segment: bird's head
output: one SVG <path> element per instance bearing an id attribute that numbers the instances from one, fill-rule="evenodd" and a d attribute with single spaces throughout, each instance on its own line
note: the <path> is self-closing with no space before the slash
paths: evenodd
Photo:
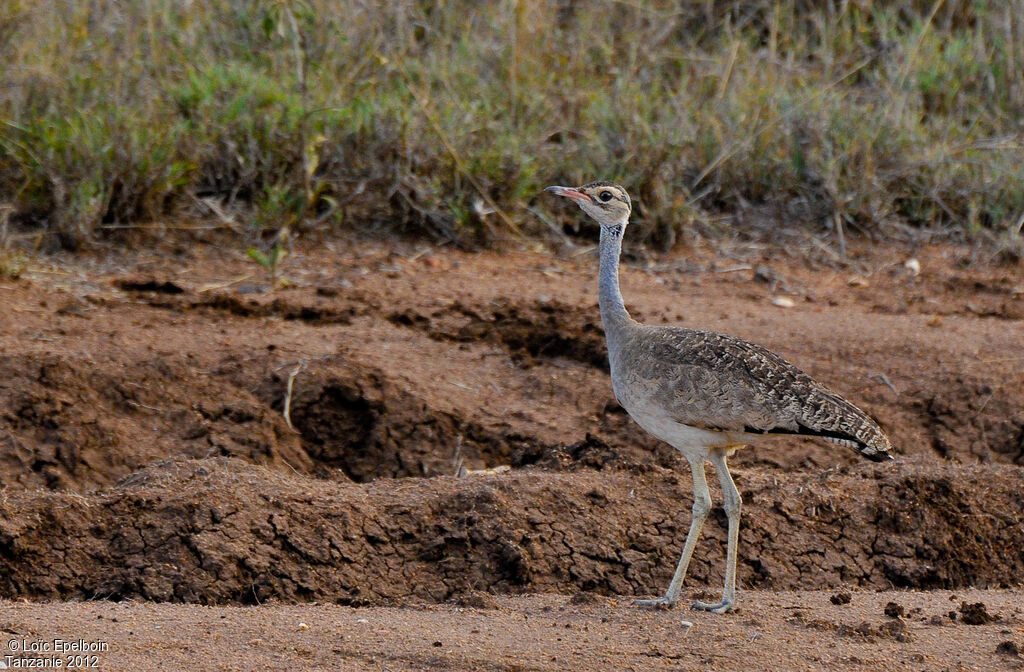
<path id="1" fill-rule="evenodd" d="M 573 199 L 585 213 L 595 220 L 603 228 L 616 228 L 623 229 L 627 223 L 631 210 L 631 203 L 630 198 L 625 189 L 614 183 L 607 181 L 597 181 L 578 187 L 550 186 L 544 190 L 562 196 Z"/>

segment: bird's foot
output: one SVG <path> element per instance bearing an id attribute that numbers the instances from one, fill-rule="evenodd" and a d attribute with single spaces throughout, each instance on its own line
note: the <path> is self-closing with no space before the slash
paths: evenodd
<path id="1" fill-rule="evenodd" d="M 667 596 L 653 599 L 639 599 L 634 601 L 634 606 L 652 609 L 663 610 L 671 609 L 675 604 L 678 598 L 671 599 Z"/>
<path id="2" fill-rule="evenodd" d="M 734 601 L 723 598 L 720 602 L 714 603 L 708 603 L 697 601 L 693 603 L 691 608 L 695 610 L 707 611 L 712 613 L 721 614 L 731 611 L 734 607 Z"/>

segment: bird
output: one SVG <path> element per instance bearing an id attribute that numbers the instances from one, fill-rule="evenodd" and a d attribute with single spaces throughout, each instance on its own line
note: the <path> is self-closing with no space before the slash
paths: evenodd
<path id="1" fill-rule="evenodd" d="M 705 473 L 705 462 L 711 462 L 720 481 L 728 527 L 725 577 L 722 598 L 717 602 L 694 601 L 691 608 L 716 613 L 730 612 L 735 606 L 737 549 L 742 500 L 727 466 L 727 459 L 738 449 L 776 434 L 816 436 L 855 450 L 868 459 L 877 462 L 894 459 L 892 443 L 876 422 L 857 407 L 769 349 L 726 334 L 675 326 L 645 325 L 633 320 L 625 307 L 619 284 L 619 260 L 632 206 L 627 190 L 613 182 L 600 180 L 577 187 L 549 186 L 544 190 L 572 200 L 600 226 L 598 286 L 599 311 L 606 338 L 613 394 L 641 429 L 674 447 L 688 462 L 692 472 L 694 495 L 691 524 L 675 572 L 663 597 L 637 600 L 636 606 L 669 609 L 677 603 L 694 549 L 712 504 Z"/>

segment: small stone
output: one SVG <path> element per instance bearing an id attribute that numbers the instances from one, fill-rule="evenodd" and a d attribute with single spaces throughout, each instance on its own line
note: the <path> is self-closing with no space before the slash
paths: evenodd
<path id="1" fill-rule="evenodd" d="M 881 636 L 888 637 L 897 641 L 905 643 L 913 641 L 913 637 L 909 631 L 904 621 L 900 620 L 889 621 L 879 626 L 878 631 Z"/>
<path id="2" fill-rule="evenodd" d="M 771 299 L 772 304 L 778 307 L 785 308 L 791 308 L 795 306 L 795 302 L 791 298 L 780 296 L 776 296 Z"/>
<path id="3" fill-rule="evenodd" d="M 903 606 L 895 602 L 888 602 L 884 609 L 884 614 L 891 618 L 901 618 L 904 614 L 904 610 Z"/>
<path id="4" fill-rule="evenodd" d="M 570 599 L 570 604 L 577 605 L 585 605 L 600 604 L 602 601 L 600 596 L 593 592 L 589 591 L 577 591 Z"/>
<path id="5" fill-rule="evenodd" d="M 309 629 L 310 627 L 309 625 L 303 622 L 300 622 L 296 628 L 300 631 L 304 631 Z"/>

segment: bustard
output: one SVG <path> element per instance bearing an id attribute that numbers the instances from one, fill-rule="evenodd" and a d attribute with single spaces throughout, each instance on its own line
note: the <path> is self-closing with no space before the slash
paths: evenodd
<path id="1" fill-rule="evenodd" d="M 693 608 L 723 614 L 735 605 L 736 564 L 741 498 L 727 468 L 727 458 L 739 448 L 772 434 L 800 434 L 817 436 L 854 449 L 872 461 L 892 460 L 891 443 L 876 423 L 862 411 L 771 351 L 743 340 L 718 333 L 678 327 L 643 325 L 633 320 L 625 308 L 619 285 L 618 267 L 622 240 L 631 210 L 631 200 L 622 186 L 599 180 L 579 187 L 550 186 L 545 190 L 572 199 L 600 225 L 599 306 L 606 337 L 614 395 L 631 416 L 646 431 L 676 448 L 690 463 L 694 484 L 693 518 L 675 573 L 663 598 L 636 601 L 636 605 L 672 607 L 677 601 L 695 545 L 711 505 L 704 464 L 710 460 L 720 480 L 728 526 L 726 570 L 722 599 L 716 603 L 694 602 Z"/>

